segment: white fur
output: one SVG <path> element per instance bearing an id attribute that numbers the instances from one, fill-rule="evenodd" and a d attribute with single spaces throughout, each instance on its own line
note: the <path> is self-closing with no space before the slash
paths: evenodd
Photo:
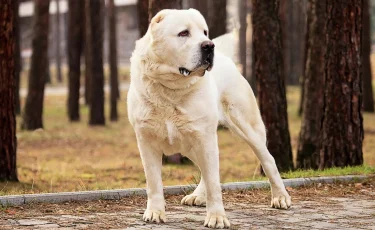
<path id="1" fill-rule="evenodd" d="M 162 162 L 162 154 L 168 154 L 181 153 L 189 158 L 200 168 L 202 178 L 196 190 L 182 200 L 182 204 L 206 206 L 207 216 L 204 225 L 213 228 L 228 228 L 230 224 L 225 214 L 221 192 L 219 173 L 219 152 L 217 140 L 217 127 L 219 122 L 227 126 L 249 144 L 261 162 L 266 174 L 270 180 L 272 191 L 271 207 L 287 209 L 291 204 L 291 199 L 286 190 L 281 179 L 273 158 L 266 148 L 266 133 L 254 95 L 248 83 L 240 74 L 231 59 L 215 51 L 214 65 L 210 73 L 199 68 L 188 76 L 183 76 L 179 71 L 179 67 L 185 67 L 192 70 L 199 61 L 201 54 L 200 43 L 210 39 L 202 33 L 207 27 L 205 20 L 197 10 L 163 10 L 152 19 L 149 29 L 145 36 L 137 42 L 135 50 L 131 59 L 131 82 L 128 94 L 128 113 L 130 122 L 134 128 L 146 176 L 148 197 L 147 208 L 144 214 L 144 221 L 166 222 L 161 172 Z M 177 37 L 177 33 L 186 29 L 192 34 L 186 38 Z"/>

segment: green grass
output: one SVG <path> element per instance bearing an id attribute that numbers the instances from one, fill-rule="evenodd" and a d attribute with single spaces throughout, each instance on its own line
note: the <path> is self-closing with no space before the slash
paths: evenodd
<path id="1" fill-rule="evenodd" d="M 362 166 L 345 167 L 341 168 L 337 167 L 323 170 L 297 170 L 284 173 L 281 174 L 282 177 L 287 179 L 292 178 L 302 178 L 311 177 L 330 176 L 351 175 L 368 175 L 375 174 L 375 167 L 367 166 Z"/>
<path id="2" fill-rule="evenodd" d="M 305 170 L 297 169 L 293 171 L 286 172 L 280 173 L 280 174 L 283 179 L 304 178 L 318 177 L 331 176 L 357 175 L 374 175 L 375 173 L 375 167 L 364 165 L 360 166 L 353 166 L 341 167 L 337 167 L 321 170 Z M 260 176 L 258 175 L 247 180 L 252 181 L 257 181 L 268 180 L 268 178 L 264 176 Z"/>

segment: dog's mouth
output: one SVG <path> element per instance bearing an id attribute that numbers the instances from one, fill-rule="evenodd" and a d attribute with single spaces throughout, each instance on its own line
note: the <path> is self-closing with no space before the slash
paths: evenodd
<path id="1" fill-rule="evenodd" d="M 188 76 L 192 73 L 198 71 L 203 71 L 203 74 L 200 76 L 203 76 L 206 70 L 207 71 L 211 71 L 211 70 L 213 66 L 213 57 L 208 56 L 204 61 L 200 63 L 192 70 L 190 70 L 184 67 L 179 67 L 179 72 L 186 77 Z"/>
<path id="2" fill-rule="evenodd" d="M 189 70 L 183 67 L 180 67 L 179 70 L 180 73 L 185 76 L 189 76 L 190 75 L 192 71 Z"/>

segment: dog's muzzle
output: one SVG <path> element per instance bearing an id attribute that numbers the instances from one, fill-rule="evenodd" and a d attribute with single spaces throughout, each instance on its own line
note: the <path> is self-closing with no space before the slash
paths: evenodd
<path id="1" fill-rule="evenodd" d="M 201 45 L 201 51 L 202 55 L 200 63 L 197 66 L 197 67 L 192 70 L 190 70 L 184 67 L 180 67 L 179 70 L 180 73 L 185 76 L 188 76 L 193 72 L 199 69 L 201 69 L 205 71 L 209 71 L 211 70 L 213 66 L 214 54 L 214 48 L 215 46 L 213 42 L 211 41 L 203 41 Z"/>
<path id="2" fill-rule="evenodd" d="M 202 57 L 202 66 L 207 66 L 206 69 L 206 70 L 210 71 L 212 68 L 213 64 L 214 52 L 214 48 L 215 46 L 213 42 L 211 41 L 205 41 L 201 43 Z"/>

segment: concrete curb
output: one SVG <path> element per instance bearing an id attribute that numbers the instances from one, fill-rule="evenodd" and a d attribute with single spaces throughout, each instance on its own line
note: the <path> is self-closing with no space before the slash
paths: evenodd
<path id="1" fill-rule="evenodd" d="M 68 192 L 56 193 L 34 194 L 4 196 L 0 196 L 0 205 L 7 206 L 14 206 L 32 203 L 59 203 L 71 201 L 86 201 L 104 199 L 118 199 L 137 195 L 146 196 L 146 189 L 142 188 L 132 188 L 130 189 L 100 190 L 96 191 Z M 324 183 L 347 182 L 357 180 L 362 180 L 367 178 L 367 176 L 359 175 L 350 175 L 346 176 L 322 177 L 287 179 L 283 180 L 285 186 L 291 187 L 295 187 L 309 185 L 316 183 Z M 269 181 L 254 181 L 252 182 L 234 182 L 222 184 L 222 189 L 228 191 L 263 188 L 269 187 Z M 164 194 L 174 195 L 185 194 L 195 189 L 197 185 L 181 185 L 177 186 L 168 186 L 164 187 Z"/>

